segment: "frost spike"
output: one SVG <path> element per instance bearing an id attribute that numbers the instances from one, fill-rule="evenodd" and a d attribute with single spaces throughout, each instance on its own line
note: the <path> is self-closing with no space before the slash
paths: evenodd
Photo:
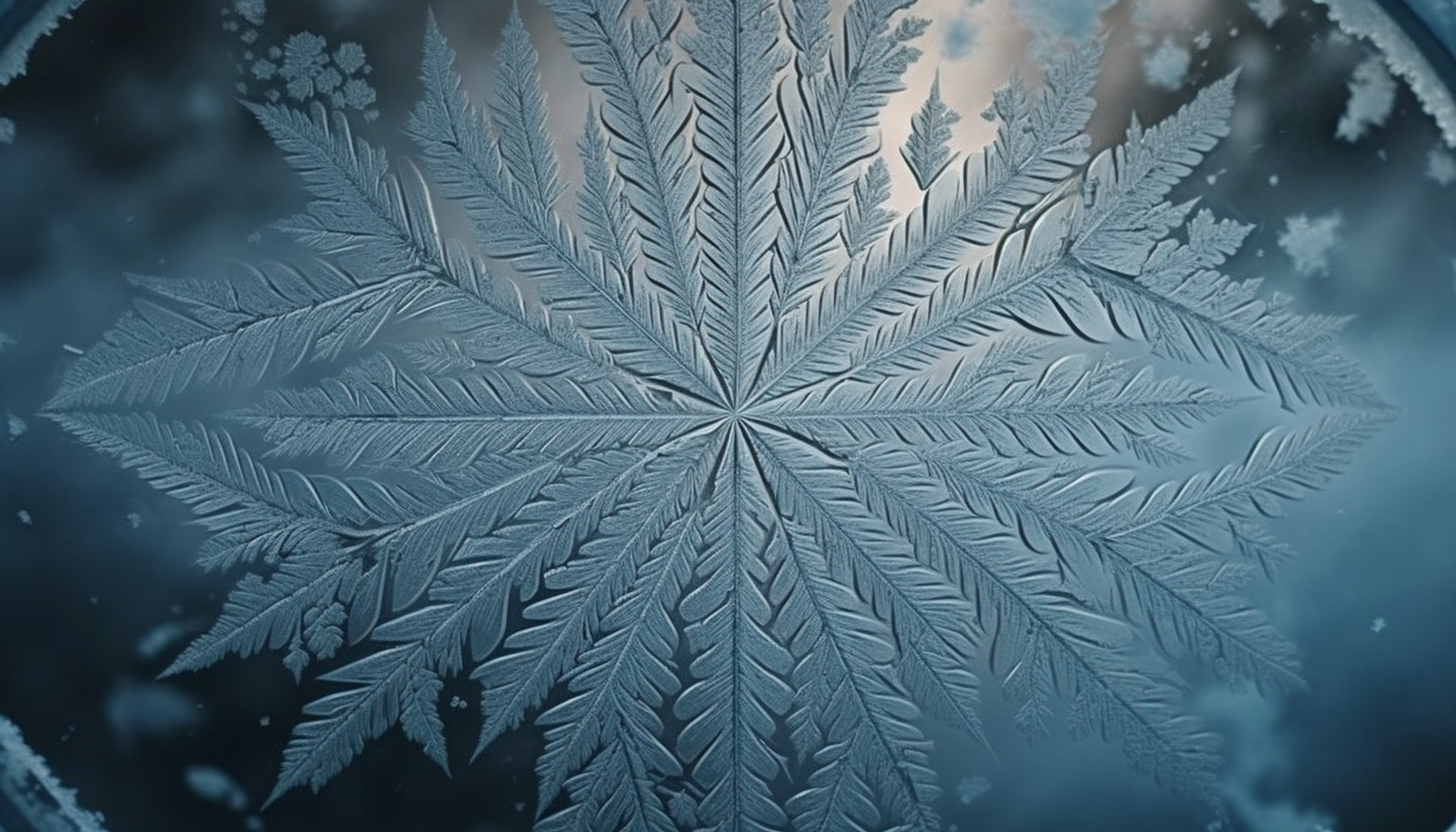
<path id="1" fill-rule="evenodd" d="M 686 342 L 700 353 L 704 352 L 698 332 L 704 321 L 705 288 L 699 263 L 700 254 L 690 208 L 695 199 L 698 173 L 690 162 L 686 138 L 691 112 L 669 88 L 656 60 L 637 55 L 628 41 L 623 0 L 543 0 L 543 4 L 555 14 L 563 39 L 576 56 L 588 84 L 603 90 L 601 118 L 612 138 L 611 146 L 628 195 L 628 206 L 638 217 L 647 280 L 664 294 L 679 323 L 689 329 L 692 340 Z M 715 393 L 723 395 L 721 367 L 713 367 L 713 355 L 702 358 L 714 374 Z M 662 18 L 682 14 L 667 3 L 658 3 Z"/>
<path id="2" fill-rule="evenodd" d="M 952 126 L 960 121 L 960 114 L 946 106 L 940 95 L 940 77 L 937 71 L 925 103 L 912 119 L 912 133 L 900 152 L 921 190 L 928 190 L 933 182 L 958 154 L 951 152 L 947 145 L 953 136 Z"/>
<path id="3" fill-rule="evenodd" d="M 724 379 L 731 402 L 740 402 L 748 395 L 753 363 L 769 344 L 773 326 L 771 248 L 778 226 L 774 203 L 775 176 L 785 139 L 777 128 L 778 115 L 771 92 L 774 75 L 788 60 L 779 45 L 778 18 L 772 0 L 689 0 L 688 5 L 699 30 L 684 42 L 696 70 L 685 77 L 697 110 L 693 146 L 701 161 L 702 190 L 698 218 L 707 311 L 703 324 L 706 345 Z"/>
<path id="4" fill-rule="evenodd" d="M 539 89 L 538 57 L 520 15 L 519 4 L 513 2 L 496 56 L 498 69 L 489 105 L 504 165 L 522 191 L 523 202 L 534 204 L 543 213 L 549 211 L 565 186 L 559 179 L 557 162 L 546 123 L 546 101 Z"/>

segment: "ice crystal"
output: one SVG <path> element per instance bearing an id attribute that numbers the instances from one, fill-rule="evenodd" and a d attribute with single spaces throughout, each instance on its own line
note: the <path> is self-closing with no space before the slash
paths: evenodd
<path id="1" fill-rule="evenodd" d="M 26 744 L 19 729 L 6 718 L 0 716 L 0 816 L 5 818 L 7 824 L 22 823 L 28 828 L 59 832 L 103 832 L 103 817 L 78 807 L 74 790 L 63 787 L 43 760 Z"/>
<path id="2" fill-rule="evenodd" d="M 1330 255 L 1339 244 L 1339 232 L 1343 223 L 1342 216 L 1338 212 L 1311 219 L 1308 215 L 1300 214 L 1287 218 L 1285 227 L 1278 240 L 1279 247 L 1292 259 L 1295 272 L 1306 277 L 1323 274 L 1328 271 Z"/>
<path id="3" fill-rule="evenodd" d="M 256 55 L 252 48 L 243 51 L 239 72 L 247 77 L 240 82 L 239 91 L 245 95 L 254 95 L 275 103 L 286 97 L 297 103 L 324 101 L 336 109 L 361 111 L 368 122 L 379 117 L 373 106 L 378 95 L 366 77 L 373 72 L 363 47 L 355 42 L 346 42 L 331 48 L 327 39 L 311 32 L 298 32 L 289 36 L 281 46 L 273 45 L 258 50 L 263 56 Z M 224 27 L 239 32 L 240 43 L 250 47 L 260 38 L 257 28 L 241 30 L 234 15 L 240 16 L 249 26 L 262 27 L 266 20 L 266 6 L 261 2 L 242 1 L 224 10 Z"/>
<path id="4" fill-rule="evenodd" d="M 1179 45 L 1170 38 L 1164 38 L 1153 52 L 1145 57 L 1143 63 L 1145 77 L 1150 86 L 1169 91 L 1175 90 L 1182 86 L 1190 65 L 1191 55 L 1187 49 Z"/>
<path id="5" fill-rule="evenodd" d="M 545 0 L 594 94 L 578 141 L 581 180 L 562 181 L 531 39 L 514 12 L 499 43 L 497 76 L 480 110 L 464 95 L 451 50 L 432 20 L 425 39 L 421 97 L 407 125 L 424 173 L 355 137 L 343 114 L 256 104 L 251 109 L 301 175 L 313 202 L 286 225 L 313 257 L 235 269 L 215 279 L 134 278 L 152 296 L 69 368 L 46 413 L 76 436 L 191 506 L 208 533 L 202 563 L 244 573 L 215 626 L 181 652 L 172 673 L 271 648 L 300 677 L 321 664 L 334 691 L 307 706 L 286 750 L 275 793 L 322 786 L 395 725 L 442 768 L 448 759 L 441 699 L 446 680 L 467 673 L 482 687 L 479 750 L 528 719 L 541 733 L 539 829 L 941 829 L 925 716 L 979 737 L 983 681 L 1014 701 L 1018 726 L 1035 738 L 1064 713 L 1072 731 L 1118 741 L 1135 767 L 1195 796 L 1217 791 L 1214 738 L 1181 708 L 1172 660 L 1189 657 L 1268 692 L 1300 684 L 1292 648 L 1240 594 L 1244 582 L 1288 555 L 1260 520 L 1329 479 L 1384 416 L 1377 394 L 1336 346 L 1342 320 L 1301 314 L 1222 272 L 1250 230 L 1171 194 L 1227 132 L 1235 79 L 1216 81 L 1170 118 L 1094 155 L 1085 134 L 1101 57 L 1097 45 L 1060 53 L 1037 88 L 1003 87 L 985 115 L 1000 125 L 994 143 L 973 153 L 952 150 L 954 115 L 932 88 L 899 155 L 883 151 L 878 126 L 929 24 L 901 14 L 908 0 L 854 0 L 834 32 L 823 0 L 652 0 Z M 1177 438 L 1252 396 L 1274 399 L 1287 415 L 1226 464 L 1200 462 Z M 249 407 L 198 422 L 174 412 L 177 396 L 209 385 L 259 390 Z M 916 207 L 898 215 L 889 164 L 905 161 Z M 446 238 L 435 218 L 445 205 L 472 226 L 471 243 Z"/>
<path id="6" fill-rule="evenodd" d="M 1431 150 L 1427 155 L 1426 172 L 1427 178 L 1438 185 L 1444 187 L 1456 184 L 1456 157 L 1439 147 Z"/>
<path id="7" fill-rule="evenodd" d="M 965 57 L 971 53 L 978 35 L 978 27 L 974 21 L 964 16 L 958 16 L 951 19 L 944 29 L 942 45 L 942 57 L 948 60 L 957 60 Z"/>
<path id="8" fill-rule="evenodd" d="M 1346 109 L 1337 126 L 1336 137 L 1347 142 L 1355 142 L 1365 136 L 1372 127 L 1383 126 L 1392 114 L 1396 99 L 1397 85 L 1395 80 L 1386 69 L 1384 61 L 1379 56 L 1370 56 L 1357 66 L 1349 83 L 1349 96 Z"/>
<path id="9" fill-rule="evenodd" d="M 28 428 L 27 422 L 19 416 L 13 413 L 7 413 L 6 416 L 8 438 L 13 441 L 21 437 L 27 432 Z"/>
<path id="10" fill-rule="evenodd" d="M 980 776 L 968 776 L 962 778 L 956 789 L 957 800 L 963 805 L 969 805 L 989 792 L 991 788 L 989 780 Z"/>
<path id="11" fill-rule="evenodd" d="M 258 28 L 264 24 L 266 17 L 266 0 L 236 0 L 233 4 L 233 10 L 249 24 Z"/>

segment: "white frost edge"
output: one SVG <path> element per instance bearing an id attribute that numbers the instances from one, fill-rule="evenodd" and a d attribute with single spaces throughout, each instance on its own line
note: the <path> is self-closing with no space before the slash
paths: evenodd
<path id="1" fill-rule="evenodd" d="M 0 49 L 0 88 L 26 73 L 26 61 L 30 51 L 38 40 L 53 31 L 63 19 L 69 16 L 85 0 L 52 0 L 32 16 L 18 32 L 9 44 Z"/>
<path id="2" fill-rule="evenodd" d="M 55 813 L 48 818 L 26 818 L 46 832 L 105 832 L 100 815 L 81 809 L 76 803 L 74 791 L 61 785 L 42 758 L 27 746 L 18 727 L 0 715 L 0 792 L 15 799 L 17 808 L 24 812 L 27 806 L 17 801 L 23 800 L 33 783 L 38 785 L 58 807 Z M 66 826 L 56 823 L 57 819 L 67 822 Z"/>
<path id="3" fill-rule="evenodd" d="M 1407 82 L 1428 114 L 1434 119 L 1447 146 L 1456 149 L 1456 99 L 1414 43 L 1391 17 L 1372 0 L 1315 0 L 1328 8 L 1332 20 L 1347 34 L 1368 39 L 1378 48 L 1391 72 Z"/>

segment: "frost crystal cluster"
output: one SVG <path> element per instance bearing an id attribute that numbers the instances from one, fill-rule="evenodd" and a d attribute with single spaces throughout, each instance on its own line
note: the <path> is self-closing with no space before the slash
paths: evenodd
<path id="1" fill-rule="evenodd" d="M 177 657 L 172 673 L 271 648 L 300 677 L 320 664 L 332 691 L 308 705 L 285 752 L 276 794 L 329 781 L 380 734 L 398 726 L 442 767 L 450 764 L 440 700 L 445 679 L 468 673 L 481 687 L 478 752 L 528 719 L 540 730 L 538 829 L 941 829 L 928 726 L 937 722 L 979 736 L 982 688 L 1010 697 L 1021 729 L 1036 737 L 1059 723 L 1120 743 L 1134 767 L 1195 796 L 1215 789 L 1214 738 L 1181 709 L 1173 661 L 1192 656 L 1226 678 L 1273 690 L 1300 684 L 1292 649 L 1240 595 L 1244 582 L 1287 556 L 1262 519 L 1329 479 L 1384 415 L 1376 393 L 1335 345 L 1343 321 L 1299 314 L 1220 272 L 1249 230 L 1169 195 L 1226 132 L 1235 79 L 1213 83 L 1174 116 L 1094 156 L 1084 133 L 1101 56 L 1095 46 L 1062 55 L 1034 88 L 1004 87 L 984 115 L 1000 124 L 993 144 L 977 152 L 950 147 L 958 117 L 932 89 L 903 148 L 883 148 L 878 127 L 927 26 L 900 0 L 853 0 L 841 16 L 825 0 L 545 1 L 593 92 L 579 139 L 580 181 L 562 180 L 528 32 L 513 14 L 500 41 L 498 73 L 479 110 L 463 92 L 450 49 L 432 21 L 424 45 L 421 97 L 407 126 L 421 164 L 391 163 L 336 114 L 258 104 L 256 116 L 301 175 L 313 202 L 286 226 L 312 254 L 202 279 L 135 278 L 150 296 L 69 369 L 47 415 L 193 509 L 208 532 L 203 564 L 244 573 L 215 626 Z M 1226 464 L 1202 465 L 1183 444 L 1203 423 L 1252 400 L 1272 426 Z M 245 407 L 200 421 L 180 418 L 206 387 L 256 391 Z M 892 166 L 904 165 L 915 208 L 892 211 Z M 470 221 L 473 241 L 448 240 L 436 210 Z"/>

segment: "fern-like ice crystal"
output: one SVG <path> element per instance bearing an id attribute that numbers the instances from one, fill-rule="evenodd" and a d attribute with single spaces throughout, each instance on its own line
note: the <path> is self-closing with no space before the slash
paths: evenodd
<path id="1" fill-rule="evenodd" d="M 578 141 L 580 180 L 563 179 L 530 37 L 518 12 L 503 31 L 495 80 L 480 107 L 464 94 L 447 41 L 431 20 L 424 46 L 421 96 L 407 124 L 419 165 L 393 163 L 335 114 L 258 104 L 252 111 L 300 175 L 313 201 L 285 226 L 312 255 L 197 280 L 136 278 L 149 296 L 69 370 L 47 413 L 72 433 L 191 507 L 208 533 L 203 563 L 244 573 L 215 626 L 176 658 L 173 673 L 271 649 L 300 677 L 318 667 L 334 691 L 308 705 L 284 754 L 277 792 L 324 785 L 379 735 L 397 726 L 442 767 L 451 761 L 438 701 L 446 679 L 468 673 L 481 687 L 480 750 L 529 719 L 542 733 L 538 829 L 940 830 L 928 719 L 978 735 L 983 686 L 1004 691 L 1028 735 L 1047 733 L 1055 718 L 1120 743 L 1134 766 L 1196 796 L 1212 795 L 1217 755 L 1211 735 L 1181 709 L 1172 659 L 1191 655 L 1227 678 L 1274 690 L 1300 685 L 1293 649 L 1241 595 L 1243 583 L 1288 555 L 1261 520 L 1330 478 L 1382 417 L 1377 394 L 1335 345 L 1342 320 L 1301 314 L 1221 272 L 1249 229 L 1169 196 L 1227 131 L 1235 78 L 1214 82 L 1175 115 L 1094 156 L 1085 132 L 1101 55 L 1096 45 L 1063 55 L 1034 89 L 1002 88 L 985 115 L 999 124 L 994 143 L 974 153 L 951 148 L 958 116 L 932 87 L 899 154 L 882 152 L 878 127 L 928 25 L 899 0 L 852 0 L 840 17 L 822 0 L 544 0 L 593 92 Z M 1202 473 L 1180 438 L 1252 398 L 1283 415 L 1240 458 Z M 175 414 L 201 388 L 259 389 L 247 408 L 196 422 Z M 435 213 L 446 208 L 471 224 L 474 240 L 446 239 Z M 919 193 L 897 213 L 893 166 L 904 163 Z"/>

